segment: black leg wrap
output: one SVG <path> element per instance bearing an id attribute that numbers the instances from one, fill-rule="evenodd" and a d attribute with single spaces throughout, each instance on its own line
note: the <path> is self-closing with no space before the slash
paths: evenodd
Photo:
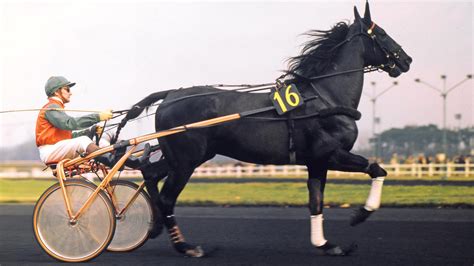
<path id="1" fill-rule="evenodd" d="M 364 208 L 365 207 L 359 207 L 361 208 L 357 209 L 351 217 L 350 225 L 353 226 L 355 226 L 365 221 L 374 211 L 369 211 Z"/>
<path id="2" fill-rule="evenodd" d="M 162 207 L 160 202 L 155 202 L 156 206 L 158 210 L 155 216 L 155 220 L 149 236 L 152 239 L 157 238 L 163 231 L 164 227 L 171 228 L 170 230 L 177 225 L 173 215 L 163 218 L 163 214 L 159 211 Z M 171 234 L 171 231 L 168 232 Z"/>
<path id="3" fill-rule="evenodd" d="M 348 247 L 344 248 L 341 248 L 340 246 L 333 244 L 328 241 L 322 246 L 316 248 L 318 255 L 335 256 L 347 256 L 354 252 L 358 248 L 357 244 L 353 243 Z"/>
<path id="4" fill-rule="evenodd" d="M 177 227 L 176 219 L 175 221 L 174 214 L 170 215 L 166 215 L 168 216 L 164 217 L 164 223 L 166 227 L 170 230 L 172 230 L 176 225 Z"/>
<path id="5" fill-rule="evenodd" d="M 169 229 L 169 236 L 175 250 L 182 254 L 186 255 L 184 256 L 199 258 L 204 256 L 205 254 L 203 250 L 200 246 L 191 245 L 185 242 L 184 236 L 182 234 L 178 226 L 175 226 Z"/>
<path id="6" fill-rule="evenodd" d="M 368 174 L 369 174 L 371 178 L 381 177 L 383 176 L 387 176 L 387 172 L 376 163 L 371 163 L 368 170 Z"/>

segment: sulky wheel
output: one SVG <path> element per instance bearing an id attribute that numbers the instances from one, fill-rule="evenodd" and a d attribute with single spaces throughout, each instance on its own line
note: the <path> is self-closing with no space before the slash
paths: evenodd
<path id="1" fill-rule="evenodd" d="M 139 186 L 132 182 L 123 180 L 115 180 L 110 183 L 109 191 L 112 195 L 113 202 L 116 208 L 116 230 L 112 240 L 107 249 L 108 251 L 121 252 L 131 251 L 143 245 L 148 239 L 153 222 L 153 211 L 150 198 L 146 192 L 142 188 L 135 199 L 130 205 L 129 202 L 137 192 Z M 125 212 L 121 214 L 120 213 L 127 204 L 129 205 Z"/>
<path id="2" fill-rule="evenodd" d="M 75 221 L 71 221 L 68 215 L 65 202 L 60 185 L 57 183 L 46 190 L 39 199 L 35 207 L 33 217 L 33 226 L 36 239 L 44 251 L 49 255 L 58 260 L 68 262 L 83 262 L 93 259 L 105 250 L 112 239 L 115 229 L 115 218 L 113 206 L 107 194 L 102 191 L 100 191 L 95 199 L 86 211 Z M 71 179 L 64 182 L 72 211 L 74 215 L 84 204 L 90 195 L 96 190 L 97 186 L 87 181 L 76 179 Z"/>

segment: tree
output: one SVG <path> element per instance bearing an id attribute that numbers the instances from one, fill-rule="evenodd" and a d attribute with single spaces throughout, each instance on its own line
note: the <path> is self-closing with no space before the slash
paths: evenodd
<path id="1" fill-rule="evenodd" d="M 423 126 L 407 126 L 403 128 L 392 128 L 381 133 L 371 140 L 372 143 L 377 145 L 378 155 L 385 161 L 389 160 L 392 155 L 396 153 L 405 157 L 412 155 L 424 154 L 426 156 L 433 156 L 439 153 L 444 153 L 442 145 L 442 130 L 435 125 L 430 124 Z M 447 153 L 448 157 L 452 157 L 456 155 L 465 154 L 470 154 L 474 140 L 474 127 L 457 130 L 447 130 L 447 136 L 448 148 Z"/>

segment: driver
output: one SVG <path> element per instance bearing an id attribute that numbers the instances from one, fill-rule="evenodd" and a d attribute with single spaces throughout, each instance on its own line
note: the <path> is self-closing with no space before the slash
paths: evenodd
<path id="1" fill-rule="evenodd" d="M 70 102 L 71 92 L 71 88 L 77 83 L 73 83 L 61 76 L 52 76 L 47 81 L 45 87 L 45 91 L 49 101 L 42 108 L 38 115 L 36 125 L 36 144 L 39 151 L 40 159 L 46 164 L 56 163 L 66 158 L 74 158 L 81 154 L 88 154 L 100 149 L 92 140 L 92 138 L 96 132 L 95 127 L 87 128 L 101 121 L 106 121 L 112 118 L 112 110 L 107 110 L 78 117 L 72 117 L 68 115 L 63 111 L 65 104 Z M 101 162 L 107 165 L 112 166 L 114 157 L 110 154 L 106 154 L 96 158 Z M 111 145 L 107 141 L 101 142 L 101 146 Z M 55 110 L 47 110 L 53 108 Z M 75 130 L 83 130 L 73 132 Z"/>

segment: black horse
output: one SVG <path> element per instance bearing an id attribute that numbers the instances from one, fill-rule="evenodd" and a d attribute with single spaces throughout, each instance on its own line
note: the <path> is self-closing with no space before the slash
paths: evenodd
<path id="1" fill-rule="evenodd" d="M 306 165 L 308 169 L 309 208 L 311 215 L 311 241 L 321 253 L 329 255 L 344 255 L 348 252 L 324 238 L 322 226 L 323 198 L 327 171 L 332 170 L 367 173 L 372 179 L 372 186 L 366 205 L 357 211 L 351 222 L 352 226 L 363 221 L 379 207 L 383 177 L 387 173 L 377 163 L 369 163 L 366 158 L 350 153 L 358 134 L 354 112 L 336 112 L 328 116 L 315 115 L 325 109 L 335 107 L 356 110 L 361 97 L 364 74 L 363 67 L 378 66 L 394 78 L 408 71 L 412 60 L 386 32 L 372 21 L 368 3 L 362 19 L 354 6 L 355 20 L 353 24 L 341 22 L 328 31 L 312 31 L 307 33 L 314 38 L 304 46 L 301 55 L 291 58 L 290 68 L 287 73 L 288 81 L 295 84 L 303 97 L 317 99 L 306 101 L 304 105 L 282 116 L 278 116 L 274 111 L 259 114 L 259 119 L 245 118 L 217 126 L 190 130 L 184 133 L 159 138 L 165 160 L 161 160 L 144 168 L 143 173 L 147 184 L 147 188 L 159 210 L 153 237 L 159 234 L 165 224 L 175 248 L 180 252 L 197 257 L 204 255 L 201 248 L 186 243 L 173 215 L 176 201 L 196 167 L 219 154 L 252 163 L 282 165 L 289 164 Z M 150 95 L 135 105 L 122 122 L 122 126 L 130 119 L 137 117 L 144 109 L 159 100 L 163 99 L 156 113 L 156 130 L 159 131 L 177 126 L 235 113 L 272 106 L 268 93 L 225 92 L 206 85 L 184 89 L 158 92 Z M 157 188 L 158 180 L 168 175 L 160 193 Z M 310 77 L 325 75 L 339 73 L 330 77 L 314 79 Z M 201 97 L 187 97 L 198 94 L 206 94 Z"/>

